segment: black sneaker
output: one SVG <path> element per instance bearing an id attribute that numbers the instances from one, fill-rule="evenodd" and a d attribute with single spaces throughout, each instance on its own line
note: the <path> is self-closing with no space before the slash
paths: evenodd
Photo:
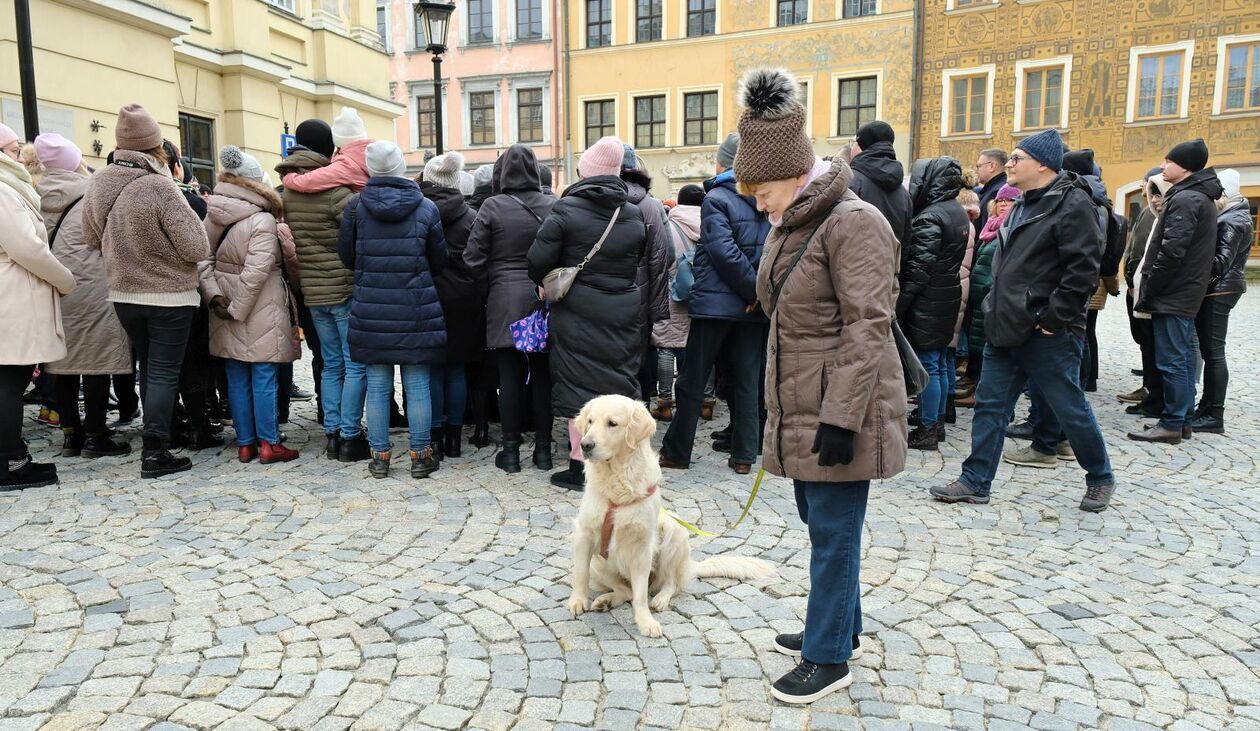
<path id="1" fill-rule="evenodd" d="M 13 491 L 57 484 L 59 480 L 55 464 L 35 463 L 26 455 L 20 467 L 13 467 L 14 461 L 10 461 L 10 468 L 7 476 L 0 479 L 0 492 Z"/>
<path id="2" fill-rule="evenodd" d="M 174 457 L 168 450 L 143 451 L 141 477 L 146 479 L 155 478 L 183 471 L 189 470 L 192 464 L 190 459 L 186 457 Z"/>
<path id="3" fill-rule="evenodd" d="M 338 457 L 338 461 L 345 463 L 363 461 L 371 458 L 371 450 L 365 435 L 361 433 L 359 435 L 349 439 L 342 438 L 339 446 Z"/>
<path id="4" fill-rule="evenodd" d="M 827 665 L 821 665 L 803 659 L 793 670 L 774 682 L 771 693 L 777 699 L 788 704 L 809 704 L 850 685 L 853 679 L 846 663 Z"/>
<path id="5" fill-rule="evenodd" d="M 82 456 L 93 459 L 104 457 L 110 457 L 128 455 L 131 451 L 130 444 L 114 442 L 106 435 L 88 435 L 85 440 L 82 449 Z"/>
<path id="6" fill-rule="evenodd" d="M 1034 427 L 1030 421 L 1026 420 L 1021 422 L 1009 425 L 1006 430 L 1006 436 L 1013 439 L 1032 439 L 1034 431 Z"/>
<path id="7" fill-rule="evenodd" d="M 776 636 L 773 642 L 773 648 L 782 654 L 799 659 L 802 653 L 803 641 L 803 634 L 798 633 L 794 634 L 781 634 Z M 852 652 L 850 661 L 859 659 L 864 653 L 859 636 L 855 634 L 852 638 Z"/>
<path id="8" fill-rule="evenodd" d="M 418 479 L 428 478 L 430 475 L 439 470 L 440 464 L 436 456 L 435 449 L 431 446 L 419 452 L 414 451 L 410 452 L 411 460 L 411 477 Z"/>

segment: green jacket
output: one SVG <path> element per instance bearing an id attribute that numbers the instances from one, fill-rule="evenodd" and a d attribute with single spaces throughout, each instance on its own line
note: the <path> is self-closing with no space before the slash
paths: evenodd
<path id="1" fill-rule="evenodd" d="M 306 306 L 330 306 L 342 304 L 350 298 L 353 286 L 353 272 L 343 265 L 338 254 L 338 233 L 345 204 L 352 194 L 350 188 L 342 186 L 314 194 L 300 193 L 285 189 L 283 193 L 285 219 L 293 234 L 301 278 L 301 290 Z M 298 148 L 274 168 L 281 177 L 289 173 L 300 173 L 327 166 L 329 159 L 313 151 Z"/>
<path id="2" fill-rule="evenodd" d="M 968 348 L 970 353 L 981 353 L 986 342 L 984 316 L 981 306 L 992 286 L 992 262 L 998 239 L 995 238 L 987 242 L 978 242 L 975 256 L 970 275 L 970 291 L 968 303 L 970 327 L 969 332 Z"/>

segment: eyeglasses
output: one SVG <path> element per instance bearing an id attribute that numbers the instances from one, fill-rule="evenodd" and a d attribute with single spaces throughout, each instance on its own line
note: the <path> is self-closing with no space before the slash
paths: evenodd
<path id="1" fill-rule="evenodd" d="M 1012 154 L 1008 159 L 1008 166 L 1013 166 L 1018 164 L 1021 162 L 1034 159 L 1029 156 L 1022 155 L 1016 154 Z"/>

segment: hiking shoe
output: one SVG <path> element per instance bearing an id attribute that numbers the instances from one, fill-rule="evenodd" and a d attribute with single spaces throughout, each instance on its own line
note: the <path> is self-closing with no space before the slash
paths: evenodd
<path id="1" fill-rule="evenodd" d="M 1132 392 L 1117 395 L 1116 397 L 1120 402 L 1129 403 L 1141 403 L 1148 395 L 1148 390 L 1144 387 L 1140 387 Z"/>
<path id="2" fill-rule="evenodd" d="M 1068 461 L 1076 461 L 1076 456 L 1069 442 L 1065 440 L 1059 442 L 1056 455 L 1059 460 Z"/>
<path id="3" fill-rule="evenodd" d="M 948 503 L 963 502 L 975 504 L 987 504 L 990 500 L 989 495 L 982 495 L 959 480 L 957 480 L 945 486 L 935 486 L 930 489 L 930 494 L 937 500 Z"/>
<path id="4" fill-rule="evenodd" d="M 1114 483 L 1105 485 L 1087 487 L 1085 495 L 1080 502 L 1079 509 L 1083 511 L 1097 513 L 1107 508 L 1114 493 L 1115 485 Z"/>
<path id="5" fill-rule="evenodd" d="M 772 695 L 782 702 L 792 704 L 809 704 L 850 685 L 854 679 L 846 663 L 822 665 L 803 659 L 793 670 L 776 681 L 772 687 Z"/>
<path id="6" fill-rule="evenodd" d="M 292 384 L 290 390 L 290 397 L 291 401 L 309 401 L 315 397 L 315 393 L 306 390 L 300 387 L 296 384 Z"/>
<path id="7" fill-rule="evenodd" d="M 773 649 L 785 655 L 799 659 L 802 653 L 803 633 L 781 634 L 776 636 L 773 642 Z M 853 635 L 852 640 L 852 652 L 850 661 L 859 659 L 864 654 L 859 635 Z"/>
<path id="8" fill-rule="evenodd" d="M 1033 438 L 1034 428 L 1030 421 L 1026 420 L 1021 422 L 1009 425 L 1006 430 L 1006 436 L 1013 439 L 1024 439 L 1029 440 Z"/>
<path id="9" fill-rule="evenodd" d="M 340 442 L 338 452 L 338 461 L 344 463 L 350 463 L 370 459 L 371 455 L 371 450 L 365 435 L 361 433 L 353 438 L 347 438 L 343 437 Z"/>
<path id="10" fill-rule="evenodd" d="M 411 476 L 416 479 L 428 478 L 432 474 L 440 469 L 440 464 L 436 457 L 434 447 L 430 446 L 418 452 L 414 451 L 410 451 L 411 463 Z"/>
<path id="11" fill-rule="evenodd" d="M 935 423 L 933 426 L 919 426 L 914 428 L 908 435 L 908 448 L 913 449 L 932 451 L 938 451 L 939 438 Z"/>
<path id="12" fill-rule="evenodd" d="M 1209 415 L 1205 415 L 1194 419 L 1191 423 L 1191 427 L 1193 431 L 1197 432 L 1217 434 L 1224 434 L 1224 424 L 1223 419 Z"/>
<path id="13" fill-rule="evenodd" d="M 1058 466 L 1058 460 L 1055 454 L 1045 454 L 1028 445 L 1029 446 L 1003 451 L 1003 460 L 1014 465 L 1038 468 L 1054 468 Z"/>
<path id="14" fill-rule="evenodd" d="M 387 451 L 383 452 L 371 451 L 371 461 L 369 465 L 369 472 L 371 476 L 378 479 L 387 477 L 390 469 L 390 452 Z"/>

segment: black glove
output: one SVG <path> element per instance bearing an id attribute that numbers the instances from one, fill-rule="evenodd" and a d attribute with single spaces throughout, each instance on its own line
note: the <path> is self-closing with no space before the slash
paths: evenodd
<path id="1" fill-rule="evenodd" d="M 830 467 L 839 464 L 846 465 L 852 462 L 854 457 L 854 445 L 856 433 L 850 430 L 820 422 L 815 438 L 811 453 L 819 455 L 818 464 L 823 467 Z"/>

